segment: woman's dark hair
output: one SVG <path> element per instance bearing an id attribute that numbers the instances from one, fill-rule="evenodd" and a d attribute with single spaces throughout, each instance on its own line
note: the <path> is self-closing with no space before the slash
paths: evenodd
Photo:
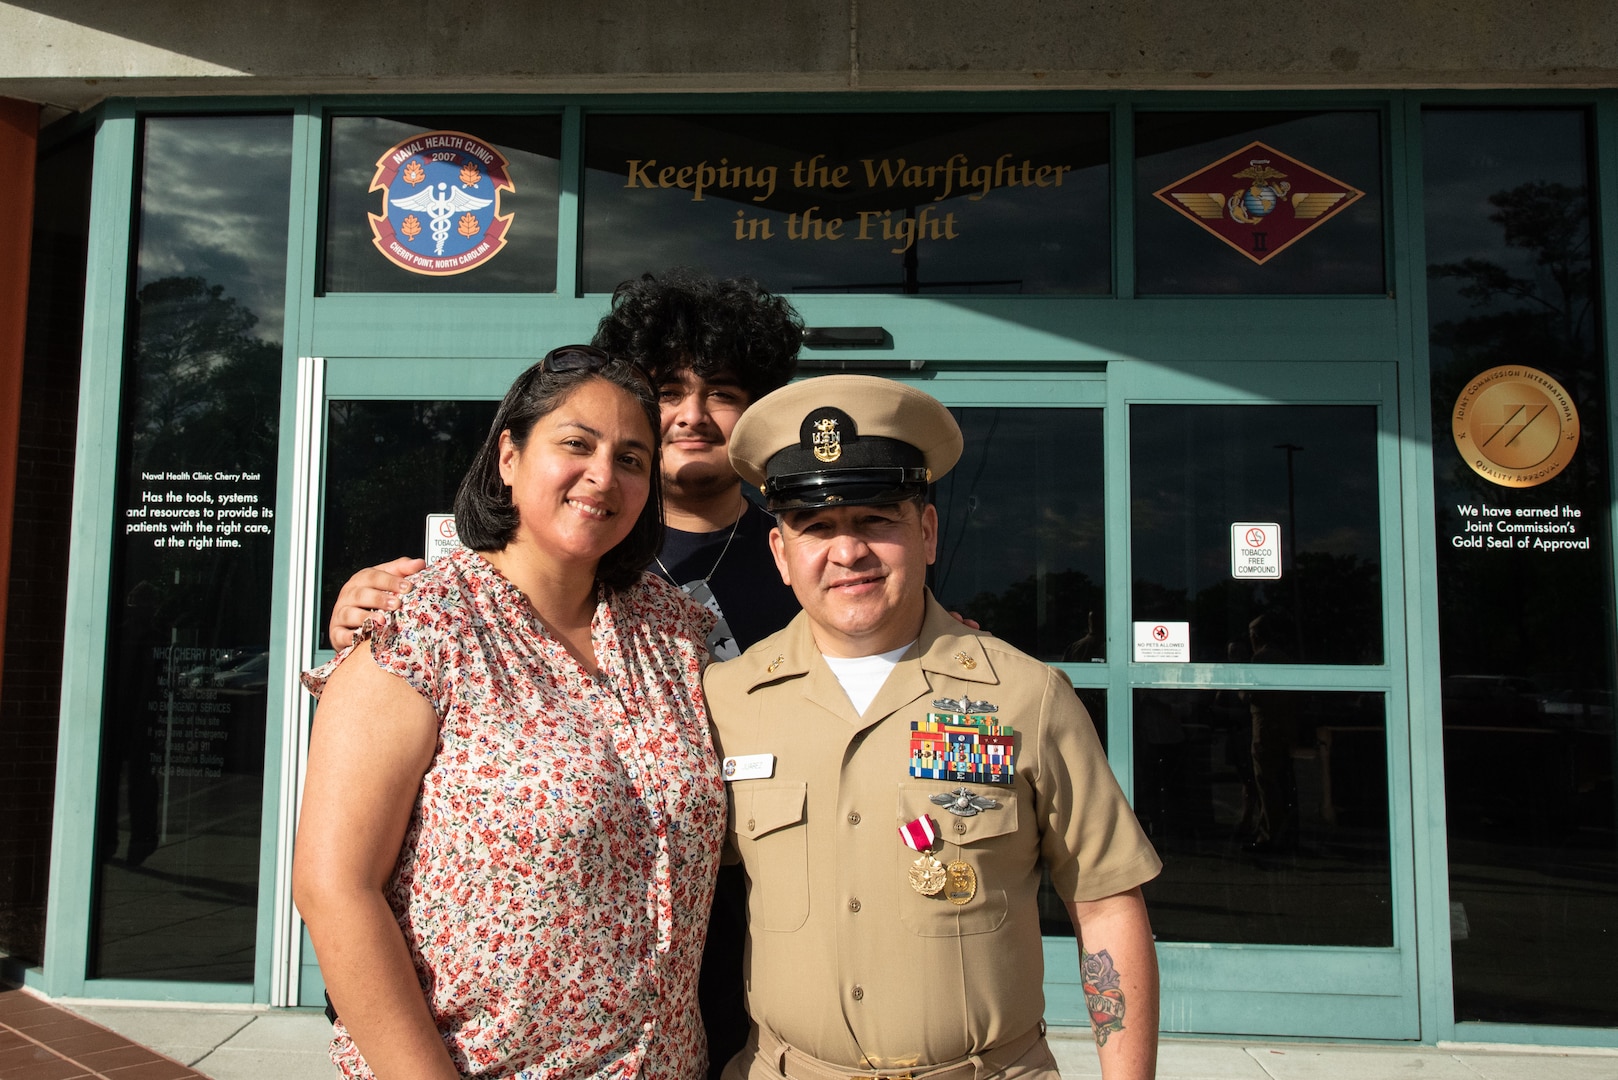
<path id="1" fill-rule="evenodd" d="M 724 372 L 734 376 L 753 401 L 789 382 L 795 372 L 803 328 L 802 319 L 785 299 L 767 292 L 754 280 L 743 278 L 718 280 L 690 269 L 676 268 L 657 276 L 650 274 L 621 283 L 613 294 L 611 311 L 601 320 L 593 340 L 599 348 L 642 364 L 660 385 L 687 369 L 705 380 Z"/>
<path id="2" fill-rule="evenodd" d="M 596 580 L 618 590 L 634 583 L 659 550 L 662 538 L 662 507 L 659 450 L 660 414 L 655 391 L 644 370 L 627 360 L 602 355 L 598 367 L 558 371 L 547 368 L 547 360 L 568 350 L 558 349 L 525 371 L 513 384 L 499 406 L 487 436 L 463 478 L 454 500 L 455 521 L 461 543 L 478 551 L 502 550 L 516 535 L 520 515 L 500 474 L 500 436 L 507 430 L 518 449 L 525 447 L 535 423 L 561 406 L 572 393 L 592 379 L 601 379 L 627 392 L 641 408 L 652 433 L 649 473 L 650 487 L 647 501 L 629 534 L 599 559 Z M 570 347 L 595 353 L 589 347 Z"/>

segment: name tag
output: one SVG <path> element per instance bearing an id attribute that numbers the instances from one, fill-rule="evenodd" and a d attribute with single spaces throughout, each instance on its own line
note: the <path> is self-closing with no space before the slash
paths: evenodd
<path id="1" fill-rule="evenodd" d="M 772 776 L 776 755 L 767 753 L 760 754 L 726 757 L 722 763 L 723 777 L 727 781 L 768 778 Z"/>

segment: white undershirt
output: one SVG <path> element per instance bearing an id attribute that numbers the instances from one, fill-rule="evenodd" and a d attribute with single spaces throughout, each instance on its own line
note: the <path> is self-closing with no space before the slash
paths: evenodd
<path id="1" fill-rule="evenodd" d="M 912 646 L 913 642 L 894 650 L 869 656 L 851 658 L 823 656 L 859 715 L 863 715 L 901 657 Z"/>

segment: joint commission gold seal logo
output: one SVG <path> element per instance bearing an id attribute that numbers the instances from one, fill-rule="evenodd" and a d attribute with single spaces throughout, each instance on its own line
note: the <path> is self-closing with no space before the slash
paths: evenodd
<path id="1" fill-rule="evenodd" d="M 1477 474 L 1498 485 L 1517 488 L 1535 487 L 1557 476 L 1571 460 L 1578 446 L 1580 427 L 1577 411 L 1570 396 L 1558 381 L 1537 369 L 1512 364 L 1486 370 L 1473 378 L 1458 397 L 1452 415 L 1453 438 L 1464 460 Z"/>

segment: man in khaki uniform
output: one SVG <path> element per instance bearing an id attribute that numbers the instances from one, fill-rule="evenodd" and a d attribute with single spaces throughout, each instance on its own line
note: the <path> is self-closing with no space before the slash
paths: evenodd
<path id="1" fill-rule="evenodd" d="M 783 388 L 757 401 L 733 430 L 731 459 L 742 479 L 761 487 L 778 524 L 769 537 L 777 566 L 805 610 L 785 629 L 708 672 L 706 687 L 731 799 L 731 843 L 749 876 L 748 1006 L 756 1025 L 747 1047 L 726 1069 L 727 1080 L 840 1080 L 856 1076 L 910 1076 L 954 1080 L 1055 1076 L 1043 1037 L 1042 944 L 1035 897 L 1045 865 L 1079 932 L 1086 995 L 1106 1080 L 1152 1076 L 1157 1044 L 1157 971 L 1150 929 L 1139 889 L 1161 866 L 1117 788 L 1087 714 L 1062 674 L 994 638 L 962 627 L 929 596 L 923 579 L 936 551 L 937 518 L 924 493 L 960 458 L 962 435 L 946 408 L 919 390 L 865 376 L 825 376 Z"/>

